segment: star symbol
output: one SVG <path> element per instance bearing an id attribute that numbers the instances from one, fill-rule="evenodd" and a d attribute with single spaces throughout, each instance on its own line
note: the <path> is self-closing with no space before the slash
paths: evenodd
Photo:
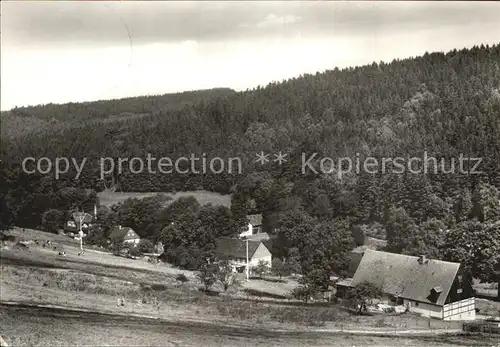
<path id="1" fill-rule="evenodd" d="M 261 152 L 256 154 L 257 158 L 257 159 L 255 162 L 261 163 L 259 164 L 263 165 L 270 160 L 268 158 L 269 154 L 265 154 L 262 150 Z"/>
<path id="2" fill-rule="evenodd" d="M 281 163 L 288 161 L 284 158 L 288 155 L 286 153 L 284 154 L 280 151 L 277 156 L 276 154 L 273 155 L 277 158 L 272 161 L 277 162 L 278 162 L 279 165 L 283 164 Z"/>

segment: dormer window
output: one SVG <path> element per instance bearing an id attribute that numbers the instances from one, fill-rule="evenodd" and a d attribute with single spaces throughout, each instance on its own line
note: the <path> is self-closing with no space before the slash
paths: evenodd
<path id="1" fill-rule="evenodd" d="M 428 296 L 428 300 L 433 301 L 431 302 L 435 302 L 437 301 L 439 297 L 442 292 L 442 287 L 440 286 L 435 286 L 437 287 L 433 287 L 430 291 L 430 295 Z"/>
<path id="2" fill-rule="evenodd" d="M 442 291 L 442 290 L 441 286 L 437 286 L 433 288 L 432 287 L 432 292 L 433 290 L 436 294 L 440 294 Z"/>

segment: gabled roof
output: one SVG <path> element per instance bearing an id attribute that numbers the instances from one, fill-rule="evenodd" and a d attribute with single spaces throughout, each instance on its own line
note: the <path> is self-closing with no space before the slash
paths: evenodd
<path id="1" fill-rule="evenodd" d="M 244 240 L 239 239 L 235 238 L 222 237 L 216 240 L 216 248 L 215 253 L 219 256 L 231 258 L 246 259 L 246 243 L 248 242 L 248 256 L 250 260 L 253 255 L 261 244 L 265 247 L 260 241 Z"/>
<path id="2" fill-rule="evenodd" d="M 349 263 L 347 272 L 347 276 L 352 278 L 354 275 L 360 263 L 364 253 L 366 249 L 362 251 L 364 252 L 355 252 L 354 250 L 348 253 Z"/>
<path id="3" fill-rule="evenodd" d="M 251 241 L 256 241 L 269 240 L 270 238 L 269 234 L 267 233 L 256 233 L 258 234 L 254 234 L 247 236 L 246 235 L 246 239 L 253 240 Z"/>
<path id="4" fill-rule="evenodd" d="M 110 232 L 110 237 L 113 238 L 123 238 L 124 241 L 129 240 L 141 238 L 137 235 L 133 229 L 129 227 L 126 227 L 114 226 Z"/>
<path id="5" fill-rule="evenodd" d="M 249 222 L 252 226 L 258 226 L 262 225 L 262 214 L 254 214 L 252 215 L 248 215 L 247 218 Z"/>
<path id="6" fill-rule="evenodd" d="M 365 239 L 365 244 L 368 248 L 376 250 L 380 250 L 386 247 L 387 245 L 387 241 L 385 240 L 375 238 L 367 236 Z"/>
<path id="7" fill-rule="evenodd" d="M 372 244 L 373 245 L 365 245 L 359 246 L 351 250 L 348 254 L 349 259 L 349 263 L 347 272 L 347 276 L 352 278 L 354 275 L 357 269 L 365 251 L 368 249 L 373 249 L 374 251 L 376 246 Z"/>
<path id="8" fill-rule="evenodd" d="M 419 257 L 403 255 L 399 254 L 377 251 L 366 249 L 360 263 L 354 275 L 351 286 L 354 286 L 365 281 L 380 286 L 383 292 L 389 294 L 408 299 L 443 306 L 460 267 L 460 263 L 455 263 L 429 259 L 422 263 L 419 262 Z M 438 288 L 443 290 L 437 295 L 430 291 L 434 288 Z"/>

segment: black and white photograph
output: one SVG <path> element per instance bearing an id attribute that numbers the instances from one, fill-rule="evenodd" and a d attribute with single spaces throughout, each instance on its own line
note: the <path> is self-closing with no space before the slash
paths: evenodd
<path id="1" fill-rule="evenodd" d="M 5 1 L 0 2 L 1 41 L 0 122 L 0 346 L 157 346 L 292 347 L 363 346 L 500 347 L 500 1 L 79 1 Z"/>

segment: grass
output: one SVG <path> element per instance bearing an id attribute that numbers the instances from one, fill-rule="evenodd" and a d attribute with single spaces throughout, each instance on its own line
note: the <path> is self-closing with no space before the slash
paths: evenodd
<path id="1" fill-rule="evenodd" d="M 0 314 L 2 321 L 0 332 L 10 346 L 65 346 L 70 345 L 105 346 L 208 346 L 275 346 L 279 347 L 292 346 L 426 346 L 434 347 L 453 346 L 495 346 L 498 342 L 493 337 L 480 334 L 404 337 L 342 334 L 332 334 L 317 332 L 274 332 L 247 327 L 225 327 L 210 325 L 167 323 L 154 320 L 127 318 L 106 315 L 86 314 L 68 314 L 54 310 L 29 311 L 24 309 L 1 309 Z"/>
<path id="2" fill-rule="evenodd" d="M 325 325 L 327 321 L 338 321 L 344 319 L 349 320 L 350 316 L 347 312 L 341 310 L 337 307 L 318 307 L 302 305 L 303 306 L 293 306 L 272 304 L 258 303 L 251 301 L 242 301 L 236 300 L 230 297 L 224 297 L 218 302 L 217 309 L 221 315 L 236 319 L 243 320 L 274 321 L 282 323 L 321 327 Z"/>
<path id="3" fill-rule="evenodd" d="M 296 284 L 295 280 L 287 278 L 283 282 L 266 279 L 244 282 L 238 293 L 230 295 L 209 296 L 199 291 L 201 285 L 193 272 L 176 269 L 163 264 L 158 266 L 139 260 L 128 259 L 89 250 L 84 257 L 78 256 L 78 248 L 73 245 L 64 244 L 67 257 L 58 256 L 57 252 L 32 245 L 26 249 L 15 249 L 12 242 L 7 242 L 8 247 L 0 251 L 1 268 L 0 295 L 3 301 L 13 301 L 35 304 L 53 305 L 110 314 L 145 315 L 169 321 L 184 322 L 191 324 L 217 324 L 219 329 L 225 326 L 237 324 L 245 327 L 245 331 L 230 332 L 228 337 L 218 333 L 207 336 L 201 331 L 188 338 L 185 327 L 176 327 L 184 334 L 167 332 L 154 324 L 141 322 L 127 330 L 128 323 L 109 323 L 97 328 L 95 322 L 83 318 L 70 329 L 58 329 L 66 324 L 53 317 L 36 321 L 29 315 L 24 315 L 22 319 L 2 314 L 2 325 L 0 332 L 12 345 L 64 345 L 78 337 L 81 344 L 147 345 L 176 343 L 183 345 L 196 345 L 210 341 L 215 345 L 289 345 L 302 344 L 337 345 L 368 344 L 391 345 L 388 338 L 343 335 L 328 339 L 322 335 L 314 337 L 298 337 L 298 332 L 285 337 L 272 334 L 275 329 L 297 329 L 301 330 L 321 327 L 325 329 L 380 330 L 427 329 L 427 319 L 411 316 L 355 316 L 340 306 L 322 303 L 306 305 L 293 300 L 283 299 Z M 422 337 L 401 339 L 401 345 L 450 345 L 449 338 L 438 338 L 422 342 Z M 61 236 L 32 231 L 26 234 L 41 240 L 45 237 L 50 237 L 54 243 L 67 240 Z M 457 328 L 452 322 L 432 321 L 432 329 Z M 263 333 L 247 329 L 265 329 Z M 29 333 L 22 333 L 17 324 Z"/>
<path id="4" fill-rule="evenodd" d="M 38 240 L 41 244 L 46 241 L 49 240 L 62 250 L 65 245 L 68 246 L 79 247 L 79 241 L 66 235 L 62 235 L 39 231 L 39 230 L 15 227 L 12 229 L 4 232 L 5 234 L 14 236 L 19 241 L 31 241 Z M 99 251 L 106 251 L 105 249 L 95 246 L 87 245 L 83 245 L 87 249 L 91 249 Z M 48 247 L 53 249 L 54 245 Z"/>
<path id="5" fill-rule="evenodd" d="M 492 300 L 480 299 L 476 298 L 476 307 L 480 310 L 478 314 L 489 317 L 500 317 L 500 303 L 491 301 Z"/>
<path id="6" fill-rule="evenodd" d="M 130 312 L 153 314 L 171 318 L 173 308 L 177 308 L 177 317 L 204 317 L 199 312 L 204 312 L 206 320 L 221 319 L 251 320 L 251 325 L 272 322 L 283 324 L 289 324 L 321 326 L 325 325 L 336 326 L 341 322 L 345 328 L 355 328 L 362 323 L 367 327 L 375 327 L 378 317 L 359 317 L 351 315 L 340 306 L 321 307 L 320 305 L 304 305 L 294 301 L 280 300 L 275 291 L 281 283 L 261 281 L 276 288 L 253 293 L 248 287 L 259 287 L 258 279 L 244 284 L 239 293 L 231 299 L 226 296 L 212 297 L 199 292 L 200 284 L 193 272 L 177 270 L 164 265 L 156 266 L 143 261 L 126 259 L 107 254 L 95 254 L 90 251 L 83 258 L 76 255 L 73 250 L 67 249 L 68 257 L 60 257 L 50 252 L 37 249 L 21 250 L 2 250 L 2 299 L 7 300 L 51 303 L 55 302 L 59 305 L 86 307 L 85 302 L 100 302 L 94 306 L 111 313 L 116 310 L 117 299 L 122 298 L 128 303 L 124 308 Z M 164 307 L 160 312 L 151 306 L 144 307 L 135 303 L 151 303 L 154 297 Z M 415 327 L 420 320 L 415 318 L 400 318 L 397 323 L 407 321 L 407 328 Z M 179 280 L 181 274 L 189 280 L 183 282 Z M 427 323 L 422 321 L 420 328 L 424 329 Z M 268 296 L 263 300 L 255 301 L 259 297 Z M 293 281 L 285 285 L 294 286 Z M 398 329 L 404 328 L 399 324 Z"/>
<path id="7" fill-rule="evenodd" d="M 178 192 L 174 194 L 170 193 L 161 193 L 172 198 L 168 203 L 176 200 L 181 197 L 193 196 L 202 205 L 208 204 L 210 203 L 214 205 L 222 205 L 227 207 L 231 207 L 231 195 L 222 195 L 218 193 L 201 190 L 196 191 Z M 139 199 L 154 196 L 160 192 L 118 192 L 104 191 L 99 193 L 98 194 L 100 204 L 108 207 L 114 204 L 122 202 L 129 198 L 137 198 Z"/>
<path id="8" fill-rule="evenodd" d="M 282 281 L 276 280 L 269 280 L 269 278 L 265 278 L 261 279 L 257 278 L 252 278 L 251 281 L 243 283 L 243 288 L 249 292 L 262 293 L 267 293 L 272 296 L 281 297 L 289 297 L 291 292 L 298 284 L 297 280 L 289 279 L 283 279 Z"/>

